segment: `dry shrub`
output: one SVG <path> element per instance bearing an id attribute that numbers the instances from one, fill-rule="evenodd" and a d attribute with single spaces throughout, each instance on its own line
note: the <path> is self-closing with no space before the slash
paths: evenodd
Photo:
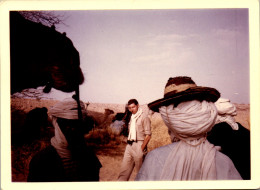
<path id="1" fill-rule="evenodd" d="M 95 144 L 105 144 L 109 143 L 110 137 L 107 131 L 105 130 L 107 129 L 95 129 L 91 131 L 86 135 L 85 134 L 85 138 L 87 142 L 87 143 L 92 144 L 92 143 Z"/>
<path id="2" fill-rule="evenodd" d="M 151 139 L 149 142 L 148 147 L 148 151 L 150 151 L 154 149 L 171 143 L 170 137 L 168 133 L 168 129 L 164 123 L 162 119 L 160 114 L 155 112 L 151 118 L 151 128 L 152 134 Z"/>
<path id="3" fill-rule="evenodd" d="M 11 98 L 11 106 L 12 110 L 14 109 L 19 110 L 23 110 L 24 112 L 28 112 L 33 109 L 37 107 L 46 107 L 48 109 L 55 104 L 59 102 L 60 101 L 55 100 L 51 100 L 33 99 L 13 98 Z"/>
<path id="4" fill-rule="evenodd" d="M 87 134 L 85 135 L 85 139 L 88 145 L 94 146 L 105 145 L 107 146 L 118 145 L 123 141 L 123 138 L 124 137 L 113 134 L 112 130 L 109 128 L 105 128 L 101 129 L 95 129 L 91 131 Z"/>
<path id="5" fill-rule="evenodd" d="M 241 124 L 241 125 L 250 130 L 250 105 L 246 104 L 235 104 L 237 109 L 237 116 L 235 116 L 235 120 Z"/>

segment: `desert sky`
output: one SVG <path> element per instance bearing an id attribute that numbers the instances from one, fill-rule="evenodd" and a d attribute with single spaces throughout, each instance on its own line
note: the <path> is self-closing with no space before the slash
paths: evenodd
<path id="1" fill-rule="evenodd" d="M 85 77 L 85 82 L 80 87 L 80 96 L 83 101 L 106 103 L 125 103 L 132 98 L 136 98 L 140 104 L 145 104 L 163 97 L 164 88 L 169 77 L 182 76 L 190 76 L 200 86 L 206 86 L 215 88 L 219 90 L 223 98 L 227 98 L 236 103 L 249 103 L 249 36 L 248 9 L 159 9 L 153 10 L 147 9 L 139 10 L 85 10 L 63 11 L 51 11 L 55 14 L 64 16 L 64 24 L 56 25 L 56 30 L 67 34 L 80 54 L 81 67 Z M 70 94 L 59 93 L 54 90 L 47 96 L 61 99 Z"/>

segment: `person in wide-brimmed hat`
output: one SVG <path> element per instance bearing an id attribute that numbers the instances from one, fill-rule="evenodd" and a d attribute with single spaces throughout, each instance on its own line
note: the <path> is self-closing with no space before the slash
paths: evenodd
<path id="1" fill-rule="evenodd" d="M 214 102 L 218 100 L 221 94 L 216 89 L 207 87 L 197 86 L 195 82 L 189 77 L 180 76 L 169 79 L 165 87 L 164 94 L 164 98 L 152 102 L 147 105 L 152 110 L 160 113 L 168 129 L 172 140 L 177 139 L 177 142 L 158 148 L 148 153 L 142 166 L 138 173 L 136 180 L 197 180 L 238 179 L 242 179 L 229 157 L 217 151 L 217 148 L 206 139 L 208 133 L 214 125 L 217 117 L 217 110 Z"/>

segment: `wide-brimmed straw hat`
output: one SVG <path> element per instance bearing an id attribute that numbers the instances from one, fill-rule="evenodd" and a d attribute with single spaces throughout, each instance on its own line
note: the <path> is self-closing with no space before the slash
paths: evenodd
<path id="1" fill-rule="evenodd" d="M 159 99 L 148 104 L 148 107 L 152 110 L 156 112 L 159 112 L 159 108 L 162 106 L 166 106 L 172 104 L 178 105 L 181 102 L 193 100 L 197 100 L 201 101 L 205 100 L 210 102 L 214 102 L 218 100 L 220 96 L 220 94 L 216 89 L 208 87 L 197 86 L 195 82 L 189 77 L 183 76 L 177 76 L 179 77 L 169 78 L 169 79 L 165 87 L 164 94 L 164 98 L 160 99 Z"/>

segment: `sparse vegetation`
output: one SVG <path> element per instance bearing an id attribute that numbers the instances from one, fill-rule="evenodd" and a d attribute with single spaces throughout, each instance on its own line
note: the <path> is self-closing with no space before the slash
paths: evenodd
<path id="1" fill-rule="evenodd" d="M 97 126 L 85 135 L 86 143 L 94 149 L 103 166 L 100 171 L 100 181 L 116 181 L 117 179 L 126 144 L 126 137 L 114 135 L 108 126 L 111 124 L 113 117 L 117 112 L 124 112 L 125 105 L 121 104 L 108 104 L 90 103 L 87 108 L 88 112 L 97 122 Z M 39 151 L 49 145 L 51 136 L 48 135 L 28 145 L 12 145 L 11 149 L 12 151 L 12 181 L 21 182 L 27 179 L 29 165 L 31 158 Z M 57 102 L 56 100 L 45 100 L 29 99 L 11 98 L 11 113 L 12 133 L 19 133 L 23 124 L 26 114 L 31 110 L 37 107 L 44 107 L 49 108 Z M 171 143 L 167 128 L 162 120 L 160 114 L 156 113 L 151 116 L 152 132 L 152 137 L 148 145 L 148 151 L 150 151 L 161 146 Z M 237 116 L 234 118 L 245 127 L 250 129 L 249 105 L 236 104 L 237 108 Z M 114 113 L 109 115 L 104 122 L 105 114 L 105 109 L 110 109 L 114 111 Z M 146 104 L 141 107 L 144 111 L 148 110 Z M 134 171 L 130 179 L 133 180 L 136 174 Z"/>

